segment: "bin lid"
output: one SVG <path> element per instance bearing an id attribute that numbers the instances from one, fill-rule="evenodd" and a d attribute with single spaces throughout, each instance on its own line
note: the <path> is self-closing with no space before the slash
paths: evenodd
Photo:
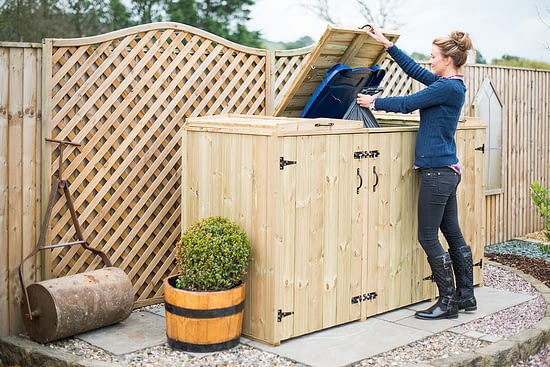
<path id="1" fill-rule="evenodd" d="M 184 129 L 188 131 L 194 131 L 251 135 L 276 136 L 297 136 L 320 135 L 360 133 L 364 131 L 363 125 L 362 121 L 321 118 L 317 119 L 310 119 L 251 115 L 229 114 L 216 115 L 186 118 Z"/>
<path id="2" fill-rule="evenodd" d="M 322 82 L 330 68 L 337 64 L 345 64 L 352 68 L 370 67 L 374 65 L 379 65 L 386 57 L 384 46 L 378 43 L 362 29 L 356 28 L 346 28 L 328 25 L 323 35 L 305 59 L 296 74 L 280 94 L 284 97 L 276 102 L 273 114 L 275 116 L 287 116 L 291 117 L 300 116 L 302 112 L 310 100 L 315 91 Z M 397 41 L 400 35 L 394 32 L 383 31 L 384 35 L 393 42 Z"/>

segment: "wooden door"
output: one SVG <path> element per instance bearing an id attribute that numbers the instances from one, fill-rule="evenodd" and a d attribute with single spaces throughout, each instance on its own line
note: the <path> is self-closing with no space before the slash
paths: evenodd
<path id="1" fill-rule="evenodd" d="M 281 340 L 323 329 L 361 318 L 361 305 L 351 302 L 352 297 L 361 292 L 361 250 L 363 243 L 360 206 L 356 201 L 356 190 L 359 181 L 356 174 L 357 162 L 353 158 L 354 134 L 284 137 L 282 157 L 284 161 L 293 162 L 280 170 L 283 233 L 280 242 L 282 256 L 278 263 L 281 273 L 278 282 L 280 290 L 278 296 L 282 317 L 279 324 Z"/>
<path id="2" fill-rule="evenodd" d="M 471 246 L 474 266 L 474 284 L 477 285 L 482 283 L 483 276 L 482 271 L 482 260 L 484 251 L 485 237 L 485 199 L 484 158 L 485 128 L 479 128 L 474 127 L 467 129 L 463 129 L 457 130 L 456 138 L 457 144 L 457 152 L 463 171 L 460 183 L 457 190 L 458 212 L 460 225 L 466 242 Z"/>
<path id="3" fill-rule="evenodd" d="M 366 257 L 367 271 L 365 294 L 371 295 L 366 303 L 366 315 L 369 316 L 405 306 L 430 297 L 433 292 L 433 286 L 430 281 L 424 280 L 430 273 L 425 254 L 417 242 L 417 212 L 418 178 L 417 172 L 413 170 L 415 131 L 376 132 L 369 135 L 368 149 L 378 151 L 378 155 L 367 160 L 369 176 L 368 184 L 369 196 L 366 221 L 367 241 Z"/>

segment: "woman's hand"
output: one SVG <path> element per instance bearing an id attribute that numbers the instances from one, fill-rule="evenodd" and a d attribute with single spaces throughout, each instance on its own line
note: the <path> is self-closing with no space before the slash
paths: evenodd
<path id="1" fill-rule="evenodd" d="M 365 108 L 369 108 L 371 107 L 371 103 L 377 98 L 374 96 L 359 93 L 356 100 L 358 105 Z"/>
<path id="2" fill-rule="evenodd" d="M 385 48 L 389 48 L 394 44 L 385 37 L 377 26 L 373 24 L 369 24 L 365 26 L 365 28 L 366 32 L 375 40 L 380 43 L 384 45 Z"/>

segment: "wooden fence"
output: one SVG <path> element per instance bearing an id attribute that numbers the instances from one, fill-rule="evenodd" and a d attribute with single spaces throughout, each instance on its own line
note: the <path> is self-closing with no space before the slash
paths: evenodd
<path id="1" fill-rule="evenodd" d="M 0 336 L 21 330 L 21 323 L 19 315 L 20 287 L 17 271 L 23 257 L 30 253 L 36 244 L 40 213 L 41 166 L 40 137 L 41 113 L 41 44 L 0 43 L 0 191 L 2 195 L 0 202 Z M 25 269 L 31 277 L 35 272 L 35 262 L 29 260 Z"/>
<path id="2" fill-rule="evenodd" d="M 502 191 L 486 196 L 486 238 L 488 244 L 500 242 L 542 229 L 543 223 L 538 210 L 531 200 L 530 185 L 536 179 L 546 187 L 550 187 L 550 70 L 538 70 L 476 65 L 467 68 L 465 77 L 469 88 L 465 110 L 473 112 L 475 97 L 484 81 L 490 81 L 503 107 L 503 134 L 502 138 L 503 152 L 503 176 Z"/>
<path id="3" fill-rule="evenodd" d="M 104 250 L 116 265 L 128 272 L 137 295 L 136 307 L 157 302 L 162 298 L 162 279 L 173 271 L 173 247 L 181 232 L 181 156 L 186 149 L 181 145 L 181 130 L 184 119 L 191 116 L 231 113 L 270 115 L 286 92 L 286 88 L 312 49 L 273 51 L 246 48 L 192 27 L 174 23 L 160 23 L 135 27 L 95 37 L 66 40 L 46 39 L 43 45 L 0 43 L 0 182 L 5 198 L 0 203 L 0 336 L 21 331 L 19 308 L 21 296 L 16 268 L 35 245 L 51 181 L 57 169 L 55 145 L 43 142 L 45 137 L 69 140 L 83 145 L 66 150 L 65 169 L 84 234 L 91 246 Z M 478 87 L 489 78 L 504 104 L 505 184 L 501 193 L 487 196 L 487 243 L 499 242 L 543 228 L 529 195 L 529 185 L 534 179 L 549 184 L 549 105 L 550 71 L 475 65 L 466 67 L 466 77 L 469 88 L 465 111 L 470 112 Z M 30 262 L 25 272 L 31 280 L 82 272 L 101 266 L 100 260 L 76 248 L 51 250 L 37 263 Z M 55 203 L 47 243 L 70 242 L 75 235 L 63 197 Z M 387 59 L 383 65 L 389 70 L 384 86 L 386 95 L 406 94 L 418 89 L 418 85 L 407 78 Z"/>

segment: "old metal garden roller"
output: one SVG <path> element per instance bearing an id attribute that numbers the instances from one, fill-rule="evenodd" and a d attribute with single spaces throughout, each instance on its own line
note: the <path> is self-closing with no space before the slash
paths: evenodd
<path id="1" fill-rule="evenodd" d="M 90 247 L 83 236 L 74 207 L 67 181 L 62 178 L 62 170 L 63 150 L 66 145 L 78 146 L 79 144 L 61 140 L 45 139 L 59 144 L 59 166 L 56 179 L 52 185 L 45 216 L 42 223 L 40 234 L 36 247 L 22 262 L 19 267 L 19 275 L 23 294 L 22 313 L 23 321 L 31 339 L 41 343 L 46 343 L 123 321 L 131 314 L 134 302 L 134 292 L 130 279 L 124 271 L 112 265 L 105 253 L 98 249 Z M 105 266 L 104 268 L 82 273 L 41 281 L 25 286 L 23 267 L 24 262 L 42 250 L 74 245 L 81 245 L 86 249 L 100 256 Z M 64 192 L 78 241 L 45 246 L 46 231 L 59 188 Z"/>

